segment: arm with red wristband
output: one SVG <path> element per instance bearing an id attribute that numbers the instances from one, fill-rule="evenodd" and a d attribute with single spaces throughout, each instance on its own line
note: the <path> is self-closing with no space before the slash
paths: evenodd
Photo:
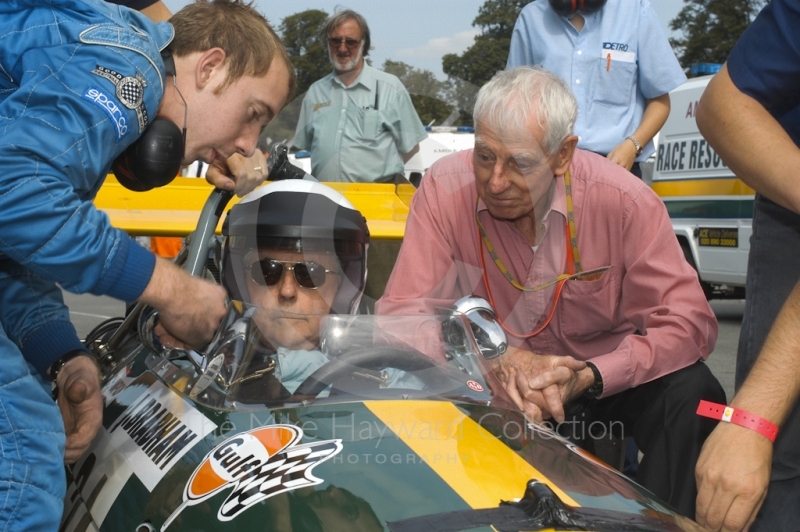
<path id="1" fill-rule="evenodd" d="M 714 414 L 709 416 L 730 421 L 718 425 L 705 442 L 695 470 L 698 488 L 697 509 L 697 521 L 711 530 L 742 530 L 753 522 L 765 498 L 770 476 L 774 440 L 778 433 L 778 429 L 800 396 L 800 284 L 794 289 L 779 314 L 749 375 L 728 407 L 724 405 L 702 404 L 698 410 Z"/>
<path id="2" fill-rule="evenodd" d="M 701 416 L 722 421 L 735 424 L 755 431 L 761 434 L 774 443 L 778 433 L 778 427 L 774 424 L 767 420 L 749 412 L 729 406 L 719 404 L 701 400 L 696 413 Z"/>

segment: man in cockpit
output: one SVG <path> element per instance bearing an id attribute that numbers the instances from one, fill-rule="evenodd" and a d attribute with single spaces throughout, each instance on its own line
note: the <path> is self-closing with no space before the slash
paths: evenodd
<path id="1" fill-rule="evenodd" d="M 222 283 L 231 298 L 239 308 L 241 319 L 234 325 L 247 339 L 246 347 L 238 351 L 226 353 L 226 367 L 220 372 L 229 384 L 229 398 L 242 402 L 261 403 L 287 399 L 319 368 L 340 355 L 320 346 L 321 326 L 324 318 L 331 314 L 356 314 L 365 287 L 367 254 L 370 238 L 365 218 L 345 197 L 324 184 L 303 180 L 288 180 L 276 182 L 256 190 L 231 209 L 223 227 L 224 237 L 221 271 Z M 383 388 L 422 389 L 423 383 L 417 377 L 388 363 L 379 376 Z M 327 386 L 319 386 L 319 396 L 328 396 Z M 400 340 L 394 346 L 409 347 Z"/>
<path id="2" fill-rule="evenodd" d="M 309 181 L 289 180 L 274 183 L 256 190 L 231 209 L 223 229 L 222 283 L 233 300 L 242 302 L 244 315 L 252 320 L 258 351 L 275 361 L 274 375 L 283 387 L 280 395 L 292 393 L 307 376 L 327 361 L 327 357 L 318 350 L 320 323 L 326 314 L 354 314 L 364 290 L 369 232 L 364 217 L 341 194 L 322 184 Z M 275 399 L 275 390 L 266 385 L 270 380 L 259 379 L 264 393 Z"/>

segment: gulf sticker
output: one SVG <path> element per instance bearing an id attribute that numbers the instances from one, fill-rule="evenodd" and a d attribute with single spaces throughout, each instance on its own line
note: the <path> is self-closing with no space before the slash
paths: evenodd
<path id="1" fill-rule="evenodd" d="M 185 507 L 198 504 L 232 486 L 232 491 L 219 508 L 217 516 L 220 521 L 230 521 L 254 504 L 278 494 L 322 483 L 323 479 L 315 477 L 312 473 L 314 467 L 339 453 L 343 447 L 340 439 L 300 444 L 304 435 L 301 428 L 291 425 L 272 425 L 237 434 L 221 443 L 209 452 L 190 478 L 184 490 L 183 501 L 164 523 L 160 530 L 164 532 Z"/>

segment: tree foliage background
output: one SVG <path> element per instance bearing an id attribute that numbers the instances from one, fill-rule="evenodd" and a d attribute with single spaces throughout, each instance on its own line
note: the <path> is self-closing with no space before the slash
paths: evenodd
<path id="1" fill-rule="evenodd" d="M 698 63 L 724 63 L 736 42 L 765 4 L 766 0 L 684 0 L 685 5 L 674 19 L 670 23 L 670 30 L 683 32 L 682 38 L 669 38 L 670 42 L 681 64 L 689 76 L 691 76 L 691 65 Z"/>
<path id="2" fill-rule="evenodd" d="M 383 65 L 383 71 L 398 77 L 408 91 L 418 115 L 424 125 L 434 124 L 443 125 L 454 111 L 454 106 L 447 102 L 449 85 L 445 82 L 438 80 L 431 71 L 415 68 L 403 62 L 387 59 Z"/>
<path id="3" fill-rule="evenodd" d="M 286 49 L 297 74 L 297 87 L 294 97 L 265 129 L 260 139 L 259 146 L 264 150 L 273 142 L 290 142 L 294 135 L 299 116 L 303 98 L 311 84 L 331 72 L 332 67 L 327 54 L 327 48 L 318 38 L 329 16 L 324 10 L 311 9 L 291 15 L 283 19 L 277 30 Z"/>
<path id="4" fill-rule="evenodd" d="M 448 77 L 450 87 L 451 99 L 461 112 L 462 121 L 471 123 L 471 111 L 478 89 L 492 78 L 497 71 L 505 69 L 514 25 L 522 9 L 531 0 L 487 0 L 479 9 L 478 15 L 473 22 L 473 26 L 481 29 L 481 33 L 475 38 L 475 43 L 461 54 L 446 54 L 442 59 L 443 71 Z"/>
<path id="5" fill-rule="evenodd" d="M 473 22 L 473 26 L 481 28 L 482 32 L 475 39 L 475 43 L 461 55 L 451 54 L 446 54 L 442 61 L 444 73 L 450 77 L 466 81 L 478 87 L 486 83 L 496 72 L 505 68 L 508 55 L 513 28 L 521 10 L 531 0 L 487 0 L 479 9 L 478 15 Z"/>

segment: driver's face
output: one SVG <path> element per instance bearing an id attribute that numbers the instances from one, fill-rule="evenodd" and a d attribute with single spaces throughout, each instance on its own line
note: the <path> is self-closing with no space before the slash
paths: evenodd
<path id="1" fill-rule="evenodd" d="M 321 252 L 299 252 L 260 250 L 257 255 L 253 254 L 245 264 L 249 269 L 253 263 L 267 259 L 284 263 L 283 272 L 276 284 L 266 286 L 255 282 L 248 271 L 246 277 L 250 300 L 258 309 L 253 318 L 264 339 L 274 347 L 284 347 L 290 349 L 311 349 L 318 343 L 320 320 L 331 311 L 331 305 L 340 285 L 342 276 L 337 259 L 332 254 Z M 287 268 L 302 262 L 313 262 L 329 270 L 322 285 L 315 289 L 302 287 L 298 282 L 293 271 Z"/>

